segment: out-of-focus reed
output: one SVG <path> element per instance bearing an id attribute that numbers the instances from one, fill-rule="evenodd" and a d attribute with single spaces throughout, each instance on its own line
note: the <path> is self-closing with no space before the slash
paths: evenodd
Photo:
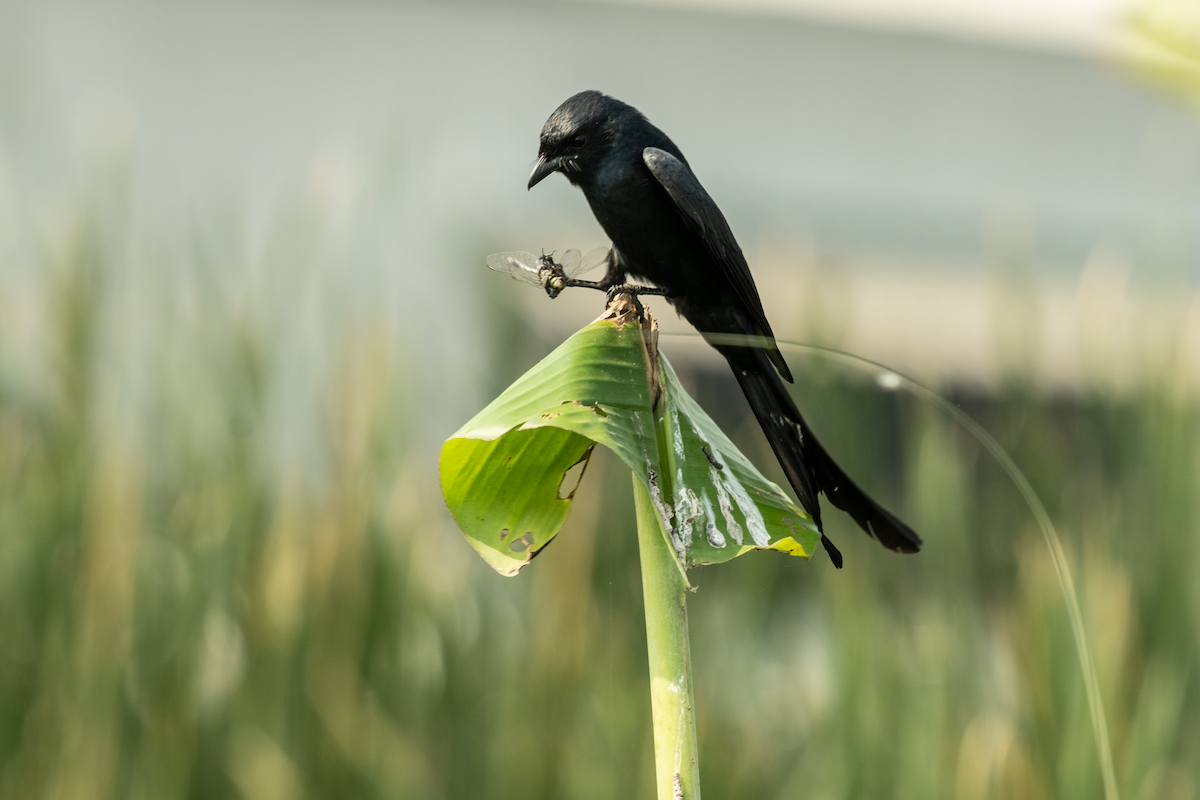
<path id="1" fill-rule="evenodd" d="M 326 218 L 304 204 L 281 213 L 254 244 L 232 208 L 216 208 L 163 235 L 118 170 L 85 181 L 67 200 L 35 209 L 10 181 L 0 233 L 0 798 L 650 797 L 653 771 L 640 591 L 628 480 L 617 460 L 597 455 L 563 536 L 517 579 L 498 578 L 462 543 L 442 505 L 425 425 L 447 398 L 423 395 L 415 364 L 430 335 L 361 299 L 372 287 L 354 266 L 371 255 L 335 246 Z M 999 469 L 933 409 L 798 358 L 805 406 L 839 460 L 913 522 L 929 543 L 918 558 L 886 553 L 833 513 L 831 531 L 848 556 L 845 571 L 761 553 L 697 572 L 691 612 L 703 782 L 709 794 L 734 797 L 1091 798 L 1101 794 L 1081 677 L 1053 567 L 1025 507 Z M 1185 799 L 1197 793 L 1200 710 L 1193 680 L 1200 641 L 1198 567 L 1200 406 L 1166 348 L 1187 347 L 1187 305 L 1148 339 L 1135 388 L 1108 391 L 1102 360 L 1085 353 L 1096 379 L 1079 396 L 1047 398 L 1014 370 L 1011 392 L 959 398 L 1015 455 L 1062 530 L 1079 585 L 1108 712 L 1123 797 Z M 737 395 L 731 379 L 705 376 L 698 397 L 763 466 L 773 460 L 729 398 Z M 479 364 L 514 362 L 502 336 L 478 340 Z M 521 321 L 499 310 L 485 325 L 517 336 Z M 440 325 L 455 325 L 456 298 L 442 298 Z M 480 376 L 475 390 L 518 373 Z"/>

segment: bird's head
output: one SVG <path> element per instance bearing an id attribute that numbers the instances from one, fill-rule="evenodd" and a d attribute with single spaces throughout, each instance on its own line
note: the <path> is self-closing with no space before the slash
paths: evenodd
<path id="1" fill-rule="evenodd" d="M 556 109 L 546 122 L 541 133 L 537 162 L 527 184 L 529 189 L 554 172 L 562 172 L 574 185 L 586 181 L 603 159 L 613 151 L 620 133 L 631 121 L 645 119 L 634 108 L 596 91 L 590 90 L 572 96 Z"/>

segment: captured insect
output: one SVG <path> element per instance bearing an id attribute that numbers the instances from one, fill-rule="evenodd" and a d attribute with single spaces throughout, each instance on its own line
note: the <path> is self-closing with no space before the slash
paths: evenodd
<path id="1" fill-rule="evenodd" d="M 563 255 L 561 262 L 555 262 L 553 253 L 539 256 L 523 251 L 494 253 L 487 257 L 487 265 L 492 270 L 506 273 L 517 280 L 542 287 L 550 298 L 555 298 L 566 287 L 573 286 L 602 289 L 598 282 L 578 280 L 579 276 L 607 263 L 610 251 L 608 247 L 599 247 L 584 255 L 577 249 L 569 249 Z"/>

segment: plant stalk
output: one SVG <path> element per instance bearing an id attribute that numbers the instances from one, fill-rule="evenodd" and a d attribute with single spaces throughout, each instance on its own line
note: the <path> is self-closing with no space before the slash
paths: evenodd
<path id="1" fill-rule="evenodd" d="M 665 534 L 649 493 L 635 475 L 634 484 L 648 647 L 658 800 L 699 800 L 700 794 L 686 605 L 688 585 Z"/>

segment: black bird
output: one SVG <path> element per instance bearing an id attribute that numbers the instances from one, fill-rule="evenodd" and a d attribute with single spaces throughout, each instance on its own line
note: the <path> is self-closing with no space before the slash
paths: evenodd
<path id="1" fill-rule="evenodd" d="M 922 543 L 918 535 L 854 484 L 820 445 L 802 417 L 780 378 L 792 383 L 791 373 L 777 346 L 745 257 L 721 211 L 699 182 L 678 147 L 635 108 L 594 90 L 570 96 L 547 120 L 541 133 L 538 160 L 527 185 L 529 189 L 555 171 L 562 173 L 584 193 L 595 216 L 613 242 L 608 269 L 599 286 L 606 288 L 626 283 L 628 275 L 648 280 L 660 288 L 680 315 L 690 322 L 728 361 L 756 417 L 797 496 L 822 533 L 822 542 L 836 567 L 842 567 L 842 555 L 824 535 L 817 492 L 851 516 L 864 531 L 895 552 L 917 553 Z"/>

